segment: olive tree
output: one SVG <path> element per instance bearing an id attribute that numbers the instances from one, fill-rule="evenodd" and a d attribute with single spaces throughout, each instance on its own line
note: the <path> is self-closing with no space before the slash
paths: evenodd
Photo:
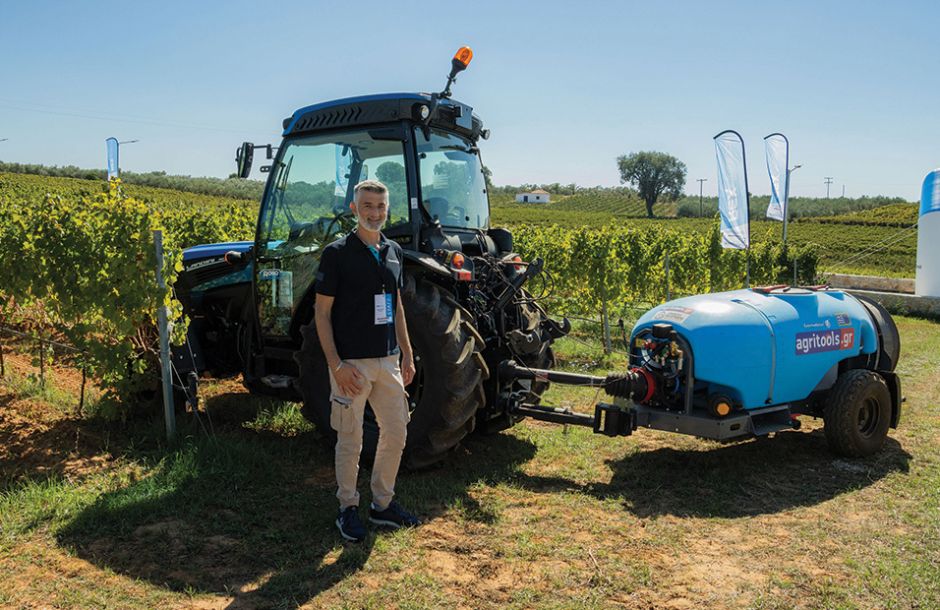
<path id="1" fill-rule="evenodd" d="M 653 218 L 653 206 L 662 194 L 674 200 L 681 195 L 685 183 L 687 172 L 686 165 L 675 157 L 665 153 L 653 151 L 643 151 L 617 157 L 617 162 L 621 177 L 621 183 L 633 185 L 637 189 L 640 196 L 645 202 L 648 217 Z"/>

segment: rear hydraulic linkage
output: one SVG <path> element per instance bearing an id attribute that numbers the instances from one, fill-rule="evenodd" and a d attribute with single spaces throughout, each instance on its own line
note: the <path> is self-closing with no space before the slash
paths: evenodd
<path id="1" fill-rule="evenodd" d="M 591 427 L 594 432 L 612 437 L 630 435 L 637 427 L 636 412 L 630 408 L 625 408 L 602 402 L 596 404 L 594 415 L 575 413 L 568 409 L 523 403 L 511 398 L 508 407 L 510 414 L 526 416 L 538 420 Z M 571 385 L 602 388 L 611 396 L 629 399 L 637 397 L 642 399 L 648 392 L 650 379 L 641 372 L 633 371 L 621 374 L 609 374 L 604 377 L 537 369 L 520 366 L 514 361 L 507 360 L 500 363 L 498 371 L 501 378 L 509 378 L 522 380 L 536 380 Z"/>

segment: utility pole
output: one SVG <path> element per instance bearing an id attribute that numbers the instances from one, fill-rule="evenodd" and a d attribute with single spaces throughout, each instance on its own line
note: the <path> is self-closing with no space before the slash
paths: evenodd
<path id="1" fill-rule="evenodd" d="M 830 195 L 830 186 L 833 182 L 833 178 L 831 177 L 825 177 L 824 179 L 827 187 L 827 199 L 829 199 Z"/>
<path id="2" fill-rule="evenodd" d="M 700 217 L 704 216 L 703 211 L 703 181 L 707 181 L 707 177 L 702 179 L 697 179 L 700 185 Z"/>
<path id="3" fill-rule="evenodd" d="M 842 193 L 841 198 L 845 199 L 845 186 L 843 183 L 842 188 Z"/>

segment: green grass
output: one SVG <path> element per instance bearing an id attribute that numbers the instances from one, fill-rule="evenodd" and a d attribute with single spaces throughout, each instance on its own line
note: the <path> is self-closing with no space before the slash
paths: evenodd
<path id="1" fill-rule="evenodd" d="M 439 468 L 400 476 L 398 498 L 429 521 L 416 531 L 372 532 L 363 546 L 343 545 L 334 530 L 335 501 L 330 456 L 291 404 L 250 398 L 205 386 L 216 435 L 208 438 L 188 416 L 180 415 L 180 446 L 166 450 L 160 420 L 133 420 L 123 427 L 100 420 L 65 417 L 39 425 L 30 435 L 47 452 L 38 463 L 7 477 L 15 457 L 3 456 L 0 495 L 0 602 L 8 606 L 38 606 L 150 608 L 205 603 L 262 607 L 383 608 L 604 608 L 618 605 L 660 607 L 678 598 L 703 607 L 937 607 L 940 603 L 940 448 L 938 437 L 940 390 L 932 376 L 940 367 L 940 324 L 898 317 L 904 350 L 899 369 L 908 399 L 900 426 L 882 453 L 863 460 L 835 459 L 827 450 L 818 422 L 807 421 L 808 430 L 783 433 L 772 439 L 724 444 L 644 430 L 631 437 L 610 439 L 581 428 L 527 422 L 494 436 L 472 438 Z M 573 335 L 555 345 L 561 369 L 602 372 L 623 367 L 622 356 L 599 351 L 595 326 L 579 322 Z M 595 390 L 552 386 L 544 401 L 583 411 L 594 405 Z M 54 429 L 100 441 L 80 448 L 43 444 Z M 64 459 L 88 459 L 107 454 L 106 466 L 75 472 L 58 469 Z M 13 420 L 0 419 L 0 435 L 17 433 Z M 360 480 L 364 503 L 368 498 L 367 469 Z M 3 413 L 19 413 L 15 401 Z"/>

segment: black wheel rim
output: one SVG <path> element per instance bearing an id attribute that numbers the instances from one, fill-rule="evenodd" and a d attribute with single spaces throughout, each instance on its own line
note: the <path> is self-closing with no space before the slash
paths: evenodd
<path id="1" fill-rule="evenodd" d="M 880 410 L 878 400 L 874 398 L 868 398 L 863 401 L 858 413 L 858 429 L 861 434 L 866 437 L 870 437 L 878 427 Z"/>

